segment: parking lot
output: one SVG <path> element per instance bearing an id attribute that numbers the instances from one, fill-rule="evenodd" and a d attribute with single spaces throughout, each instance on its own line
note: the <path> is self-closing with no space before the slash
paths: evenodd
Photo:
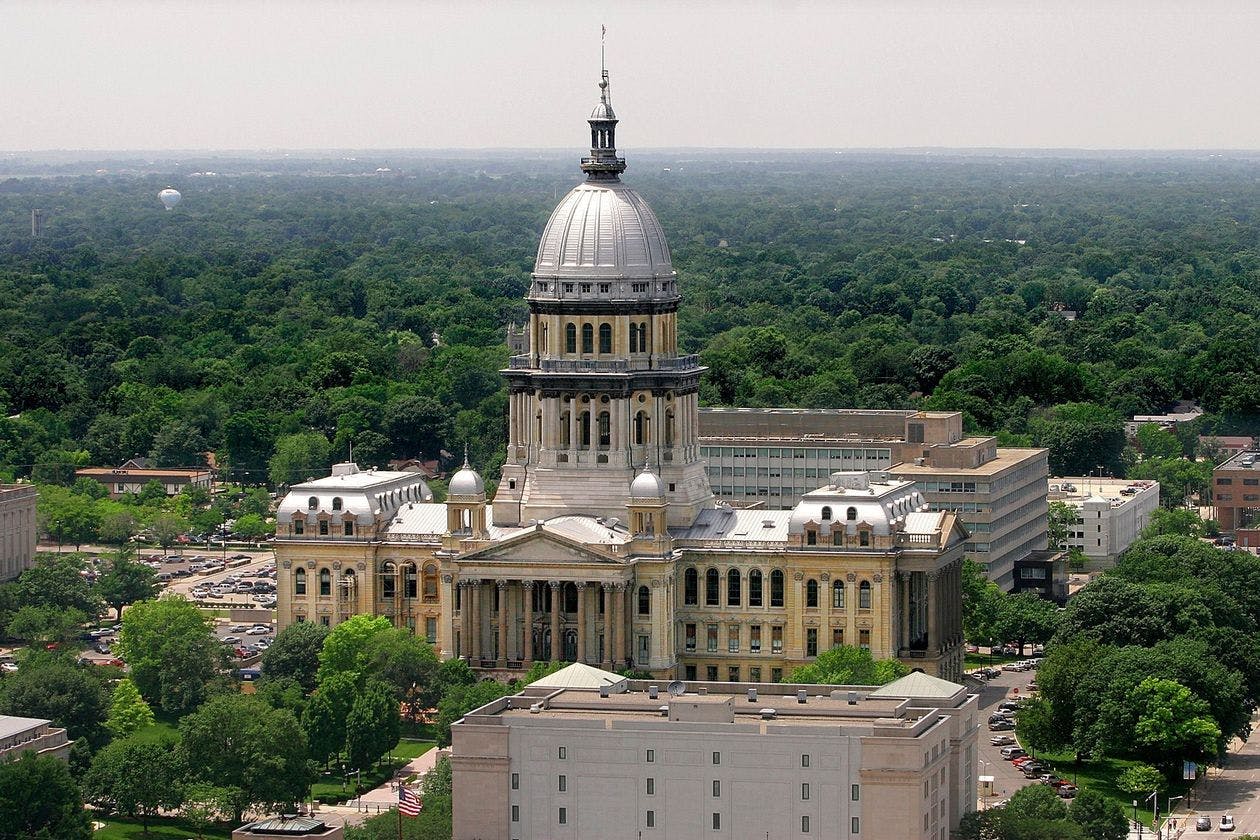
<path id="1" fill-rule="evenodd" d="M 229 607 L 274 608 L 274 554 L 269 551 L 236 552 L 223 556 L 186 551 L 174 561 L 165 557 L 156 571 L 174 576 L 167 584 L 167 591 L 180 594 L 206 606 Z M 249 592 L 241 584 L 249 583 Z M 201 565 L 201 570 L 191 571 Z M 259 576 L 266 571 L 267 577 Z"/>
<path id="2" fill-rule="evenodd" d="M 979 761 L 978 774 L 994 776 L 993 797 L 987 797 L 983 805 L 991 805 L 1007 799 L 1017 790 L 1035 782 L 1026 777 L 1001 756 L 1001 747 L 992 745 L 992 737 L 1002 735 L 1014 736 L 1013 731 L 990 731 L 988 725 L 989 717 L 997 712 L 1000 704 L 1008 700 L 1029 695 L 1028 686 L 1035 678 L 1035 671 L 1030 670 L 1021 672 L 1005 671 L 995 678 L 985 682 L 979 689 L 981 726 L 978 756 Z"/>

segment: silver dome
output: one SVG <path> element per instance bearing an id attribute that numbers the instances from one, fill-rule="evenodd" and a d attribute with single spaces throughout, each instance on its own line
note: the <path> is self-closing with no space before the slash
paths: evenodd
<path id="1" fill-rule="evenodd" d="M 602 99 L 593 110 L 590 116 L 589 120 L 597 120 L 604 121 L 617 119 L 610 103 Z"/>
<path id="2" fill-rule="evenodd" d="M 645 467 L 643 471 L 638 474 L 633 481 L 630 488 L 630 494 L 632 498 L 663 498 L 665 494 L 664 482 L 655 474 Z"/>
<path id="3" fill-rule="evenodd" d="M 579 185 L 567 194 L 552 213 L 541 239 L 534 271 L 537 277 L 610 278 L 645 278 L 674 277 L 674 271 L 664 233 L 654 213 L 637 192 L 618 181 L 589 181 Z"/>
<path id="4" fill-rule="evenodd" d="M 484 493 L 484 482 L 480 475 L 465 462 L 464 467 L 455 473 L 448 486 L 448 495 L 457 496 L 476 496 Z"/>

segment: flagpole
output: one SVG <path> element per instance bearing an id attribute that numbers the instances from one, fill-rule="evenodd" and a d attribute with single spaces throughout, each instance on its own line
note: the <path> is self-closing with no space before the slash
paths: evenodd
<path id="1" fill-rule="evenodd" d="M 402 840 L 403 836 L 401 801 L 396 805 L 397 817 L 397 836 L 398 840 Z"/>

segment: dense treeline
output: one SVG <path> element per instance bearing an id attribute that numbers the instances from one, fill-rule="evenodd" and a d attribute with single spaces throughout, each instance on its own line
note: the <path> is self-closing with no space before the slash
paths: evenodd
<path id="1" fill-rule="evenodd" d="M 671 240 L 684 294 L 681 341 L 710 367 L 702 395 L 708 403 L 962 409 L 970 429 L 1050 447 L 1054 472 L 1130 469 L 1120 419 L 1195 398 L 1211 413 L 1201 431 L 1223 433 L 1259 429 L 1260 217 L 1254 186 L 1260 164 L 1240 159 L 1079 159 L 789 154 L 631 157 L 629 179 L 655 207 Z M 0 472 L 65 484 L 69 464 L 114 464 L 139 453 L 171 465 L 195 463 L 206 450 L 235 478 L 252 484 L 318 473 L 352 444 L 362 463 L 471 448 L 474 460 L 493 476 L 503 455 L 506 401 L 497 371 L 506 361 L 503 326 L 526 316 L 522 301 L 539 233 L 558 193 L 574 182 L 571 161 L 531 157 L 527 160 L 414 159 L 375 177 L 331 177 L 350 166 L 287 165 L 275 173 L 206 176 L 109 175 L 7 180 L 0 187 Z M 154 194 L 172 182 L 186 197 L 174 212 L 163 211 Z M 45 236 L 29 237 L 29 209 L 48 212 Z M 286 453 L 283 470 L 269 469 L 278 450 Z"/>

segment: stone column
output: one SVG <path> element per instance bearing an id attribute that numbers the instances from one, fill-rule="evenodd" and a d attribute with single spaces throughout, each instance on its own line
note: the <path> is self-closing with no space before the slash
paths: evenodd
<path id="1" fill-rule="evenodd" d="M 820 652 L 830 650 L 832 646 L 832 634 L 830 616 L 832 593 L 830 578 L 830 573 L 824 572 L 820 574 L 820 585 L 821 633 L 823 637 L 820 641 Z"/>
<path id="2" fill-rule="evenodd" d="M 602 586 L 605 602 L 605 640 L 604 661 L 603 665 L 605 670 L 613 670 L 615 661 L 615 645 L 614 641 L 615 631 L 615 594 L 612 583 L 604 582 Z"/>
<path id="3" fill-rule="evenodd" d="M 457 584 L 460 590 L 460 634 L 459 655 L 471 664 L 472 612 L 470 581 L 460 579 Z"/>
<path id="4" fill-rule="evenodd" d="M 440 658 L 449 658 L 455 655 L 454 642 L 453 616 L 454 608 L 454 594 L 453 575 L 444 572 L 440 577 L 441 583 L 440 602 L 442 606 L 439 618 L 437 649 Z"/>
<path id="5" fill-rule="evenodd" d="M 784 656 L 790 658 L 802 658 L 805 654 L 805 631 L 803 621 L 805 600 L 803 579 L 805 574 L 800 571 L 795 571 L 792 576 L 791 601 L 785 601 L 789 617 L 796 619 L 788 626 L 792 630 L 790 639 L 785 639 L 784 648 Z"/>
<path id="6" fill-rule="evenodd" d="M 614 670 L 626 660 L 626 647 L 624 635 L 625 631 L 625 597 L 626 585 L 623 581 L 614 585 L 613 592 L 613 635 L 614 653 L 613 658 Z"/>
<path id="7" fill-rule="evenodd" d="M 577 594 L 577 646 L 575 660 L 579 662 L 587 662 L 587 613 L 588 587 L 585 581 L 576 582 Z"/>
<path id="8" fill-rule="evenodd" d="M 563 652 L 560 634 L 561 630 L 560 611 L 562 596 L 562 582 L 554 580 L 548 582 L 551 591 L 552 607 L 550 618 L 551 622 L 551 652 L 550 661 L 560 661 Z"/>
<path id="9" fill-rule="evenodd" d="M 509 580 L 500 579 L 495 582 L 498 593 L 498 649 L 496 661 L 496 666 L 502 669 L 507 667 L 508 633 L 508 618 L 509 614 L 508 595 Z"/>
<path id="10" fill-rule="evenodd" d="M 929 657 L 939 655 L 940 647 L 940 623 L 939 619 L 940 597 L 938 589 L 940 577 L 939 571 L 935 570 L 927 573 L 928 650 Z"/>
<path id="11" fill-rule="evenodd" d="M 909 572 L 897 572 L 897 578 L 899 590 L 899 604 L 900 612 L 898 624 L 898 652 L 903 648 L 908 648 L 910 641 L 910 583 L 911 577 Z"/>
<path id="12" fill-rule="evenodd" d="M 482 648 L 481 641 L 483 616 L 482 615 L 482 582 L 478 580 L 470 581 L 470 613 L 471 629 L 469 641 L 470 656 L 474 662 L 480 663 L 482 655 Z"/>
<path id="13" fill-rule="evenodd" d="M 536 583 L 532 580 L 522 581 L 523 599 L 523 612 L 524 616 L 522 637 L 523 649 L 523 667 L 527 669 L 533 664 L 533 638 L 532 634 L 533 612 L 533 593 Z"/>

